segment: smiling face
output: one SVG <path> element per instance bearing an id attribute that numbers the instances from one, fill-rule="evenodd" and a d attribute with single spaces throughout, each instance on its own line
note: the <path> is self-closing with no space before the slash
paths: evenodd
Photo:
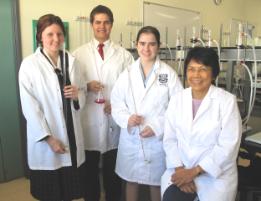
<path id="1" fill-rule="evenodd" d="M 61 28 L 58 24 L 53 24 L 51 25 L 46 27 L 43 31 L 41 35 L 41 39 L 42 45 L 44 49 L 47 53 L 51 55 L 53 54 L 57 54 L 64 41 L 64 36 L 63 32 Z"/>
<path id="2" fill-rule="evenodd" d="M 199 63 L 192 59 L 189 63 L 187 67 L 186 75 L 187 77 L 187 81 L 189 85 L 192 89 L 192 94 L 193 98 L 198 99 L 203 99 L 206 94 L 207 94 L 208 90 L 211 85 L 213 79 L 212 72 L 212 68 Z"/>
<path id="3" fill-rule="evenodd" d="M 109 39 L 112 27 L 112 22 L 110 20 L 108 15 L 104 13 L 99 13 L 95 15 L 94 18 L 92 25 L 93 30 L 94 34 L 94 37 L 101 43 L 102 43 Z"/>
<path id="4" fill-rule="evenodd" d="M 148 62 L 153 61 L 156 59 L 159 49 L 159 45 L 154 34 L 150 33 L 142 33 L 139 37 L 139 38 L 136 45 L 139 57 L 140 56 L 141 61 Z"/>

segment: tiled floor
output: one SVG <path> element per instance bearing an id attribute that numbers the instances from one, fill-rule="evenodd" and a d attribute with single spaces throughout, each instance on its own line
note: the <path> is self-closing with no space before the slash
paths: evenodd
<path id="1" fill-rule="evenodd" d="M 29 192 L 29 182 L 28 180 L 24 178 L 20 178 L 6 183 L 0 183 L 0 200 L 3 201 L 35 201 L 35 199 L 31 197 L 30 193 Z"/>
<path id="2" fill-rule="evenodd" d="M 29 180 L 25 178 L 21 178 L 8 182 L 4 183 L 0 183 L 0 201 L 37 201 L 30 195 L 30 191 Z M 76 201 L 83 201 L 83 199 L 79 199 Z"/>

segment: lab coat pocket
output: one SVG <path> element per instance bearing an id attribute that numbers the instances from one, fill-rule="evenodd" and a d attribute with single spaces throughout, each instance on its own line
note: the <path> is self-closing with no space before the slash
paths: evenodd
<path id="1" fill-rule="evenodd" d="M 109 143 L 107 144 L 118 144 L 119 140 L 120 131 L 120 127 L 115 123 L 111 116 L 108 116 L 109 135 L 107 136 L 107 140 Z"/>

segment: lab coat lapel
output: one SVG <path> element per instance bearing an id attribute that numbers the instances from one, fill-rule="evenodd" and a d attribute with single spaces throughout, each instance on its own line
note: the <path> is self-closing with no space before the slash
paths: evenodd
<path id="1" fill-rule="evenodd" d="M 184 91 L 184 96 L 183 100 L 184 102 L 184 106 L 183 111 L 187 111 L 183 114 L 185 117 L 184 119 L 186 120 L 188 126 L 187 128 L 191 131 L 192 128 L 193 118 L 192 101 L 192 92 L 191 88 L 187 88 L 189 89 Z"/>
<path id="2" fill-rule="evenodd" d="M 211 100 L 211 96 L 213 89 L 213 88 L 211 85 L 210 87 L 200 106 L 198 110 L 194 119 L 194 122 L 196 122 L 200 117 L 202 115 L 206 112 L 208 112 L 209 106 L 210 108 Z"/>
<path id="3" fill-rule="evenodd" d="M 53 67 L 51 63 L 50 65 L 50 63 L 42 53 L 41 54 L 40 47 L 38 47 L 35 53 L 37 56 L 38 57 L 40 58 L 40 62 L 41 61 L 46 65 L 44 66 L 48 66 L 49 67 L 45 69 L 49 71 L 49 72 L 53 72 Z"/>
<path id="4" fill-rule="evenodd" d="M 104 61 L 99 55 L 98 57 L 100 61 L 98 63 L 100 63 L 100 65 L 98 64 L 97 67 L 98 65 L 98 70 L 100 75 L 100 79 L 103 80 L 106 73 L 104 73 L 108 70 L 105 68 L 109 68 L 111 64 L 107 65 L 110 61 L 111 60 L 110 58 L 114 55 L 117 50 L 115 45 L 114 45 L 112 41 L 111 40 L 110 45 L 108 49 L 104 55 Z"/>
<path id="5" fill-rule="evenodd" d="M 112 41 L 111 40 L 110 45 L 107 51 L 106 52 L 106 56 L 104 58 L 104 63 L 106 63 L 109 59 L 110 61 L 111 56 L 112 57 L 116 50 L 116 47 Z"/>
<path id="6" fill-rule="evenodd" d="M 90 61 L 88 62 L 90 63 L 94 66 L 93 70 L 94 69 L 93 73 L 97 75 L 97 80 L 101 80 L 102 78 L 102 71 L 104 62 L 100 56 L 98 52 L 97 48 L 95 44 L 95 40 L 93 39 L 88 45 L 89 47 L 87 49 L 86 54 L 92 54 L 92 57 L 88 57 Z M 90 50 L 92 51 L 89 51 Z"/>
<path id="7" fill-rule="evenodd" d="M 152 86 L 157 80 L 160 68 L 160 60 L 157 58 L 155 62 L 153 71 L 151 75 L 150 76 L 145 89 L 143 95 L 142 100 L 144 100 L 146 96 L 147 92 L 148 93 Z"/>

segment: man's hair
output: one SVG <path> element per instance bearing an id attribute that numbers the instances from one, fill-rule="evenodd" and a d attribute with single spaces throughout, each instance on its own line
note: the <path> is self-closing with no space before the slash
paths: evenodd
<path id="1" fill-rule="evenodd" d="M 94 8 L 93 9 L 90 14 L 90 23 L 93 24 L 94 18 L 96 14 L 102 14 L 100 13 L 108 15 L 109 19 L 109 20 L 111 23 L 112 25 L 114 21 L 114 20 L 112 11 L 107 7 L 103 5 L 99 5 Z"/>

